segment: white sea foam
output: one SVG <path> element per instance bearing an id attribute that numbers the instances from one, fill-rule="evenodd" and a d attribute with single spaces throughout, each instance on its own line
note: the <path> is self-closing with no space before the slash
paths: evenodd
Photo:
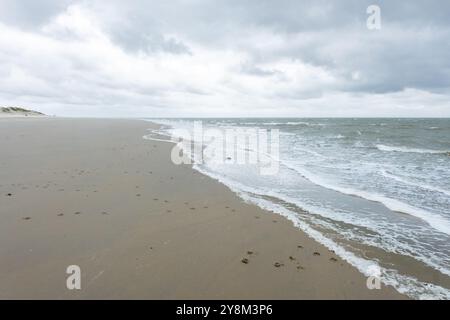
<path id="1" fill-rule="evenodd" d="M 450 290 L 433 284 L 422 282 L 413 277 L 399 274 L 396 270 L 392 269 L 382 268 L 376 261 L 362 258 L 343 248 L 327 237 L 299 219 L 295 213 L 279 205 L 263 199 L 254 198 L 244 195 L 243 198 L 258 205 L 264 209 L 278 213 L 292 221 L 294 225 L 308 234 L 315 240 L 334 252 L 341 258 L 357 268 L 363 274 L 368 277 L 372 275 L 370 271 L 374 266 L 380 270 L 380 280 L 386 285 L 392 286 L 401 293 L 415 299 L 425 300 L 430 299 L 439 299 L 446 300 L 450 299 Z"/>
<path id="2" fill-rule="evenodd" d="M 348 195 L 360 197 L 372 201 L 381 203 L 390 210 L 411 215 L 419 218 L 426 222 L 435 229 L 446 234 L 450 235 L 450 221 L 441 216 L 410 205 L 394 199 L 378 194 L 336 185 L 319 176 L 318 176 L 299 166 L 288 162 L 284 162 L 285 165 L 294 170 L 307 179 L 312 182 L 325 188 L 339 192 Z"/>
<path id="3" fill-rule="evenodd" d="M 380 151 L 391 152 L 415 153 L 428 154 L 445 154 L 450 155 L 450 151 L 446 150 L 432 150 L 430 149 L 412 148 L 402 146 L 398 147 L 394 146 L 388 146 L 380 144 L 376 145 L 376 146 Z"/>
<path id="4" fill-rule="evenodd" d="M 228 178 L 221 174 L 215 173 L 196 165 L 194 169 L 228 186 L 234 192 L 246 201 L 255 204 L 264 209 L 280 214 L 292 222 L 297 227 L 309 235 L 315 240 L 334 252 L 345 261 L 356 267 L 360 272 L 366 276 L 371 276 L 370 271 L 372 267 L 376 266 L 381 272 L 380 278 L 384 284 L 392 286 L 401 293 L 415 299 L 441 299 L 445 300 L 450 299 L 450 290 L 436 285 L 422 282 L 412 277 L 399 274 L 396 270 L 392 269 L 383 268 L 375 261 L 358 257 L 353 253 L 345 249 L 300 219 L 296 213 L 291 211 L 280 205 L 258 197 L 252 196 L 252 194 L 256 195 L 261 194 L 260 190 L 250 187 Z"/>
<path id="5" fill-rule="evenodd" d="M 431 191 L 437 192 L 450 196 L 450 191 L 440 188 L 421 183 L 414 182 L 392 174 L 384 170 L 380 170 L 380 172 L 383 176 L 411 186 L 413 186 Z"/>

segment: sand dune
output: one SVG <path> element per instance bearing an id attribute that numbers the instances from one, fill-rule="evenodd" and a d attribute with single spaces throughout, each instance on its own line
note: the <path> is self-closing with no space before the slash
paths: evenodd
<path id="1" fill-rule="evenodd" d="M 40 112 L 35 111 L 26 109 L 19 107 L 0 107 L 0 117 L 42 117 L 46 116 L 46 115 Z"/>

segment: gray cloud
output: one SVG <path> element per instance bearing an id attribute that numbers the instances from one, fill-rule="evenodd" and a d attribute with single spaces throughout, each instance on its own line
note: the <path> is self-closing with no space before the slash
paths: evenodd
<path id="1" fill-rule="evenodd" d="M 382 11 L 382 28 L 378 32 L 366 29 L 367 7 L 373 2 L 369 0 L 326 1 L 322 0 L 287 1 L 250 0 L 208 1 L 204 0 L 144 1 L 57 0 L 33 1 L 1 0 L 0 5 L 0 70 L 0 104 L 23 103 L 39 104 L 52 111 L 72 114 L 78 105 L 91 106 L 95 113 L 124 109 L 141 111 L 150 110 L 169 114 L 186 113 L 214 115 L 226 108 L 225 114 L 239 114 L 244 110 L 254 115 L 263 109 L 279 113 L 281 108 L 288 115 L 302 115 L 318 108 L 324 114 L 352 115 L 352 105 L 364 105 L 371 100 L 358 114 L 374 115 L 376 111 L 375 104 L 386 103 L 385 115 L 412 115 L 401 104 L 409 106 L 418 115 L 440 112 L 449 115 L 450 77 L 450 22 L 448 18 L 450 3 L 439 1 L 378 1 Z M 331 101 L 337 110 L 330 110 Z"/>
<path id="2" fill-rule="evenodd" d="M 32 30 L 44 24 L 63 10 L 70 4 L 76 2 L 73 0 L 42 0 L 38 1 L 32 0 L 2 0 L 0 3 L 0 21 L 9 24 L 11 24 L 24 29 Z"/>

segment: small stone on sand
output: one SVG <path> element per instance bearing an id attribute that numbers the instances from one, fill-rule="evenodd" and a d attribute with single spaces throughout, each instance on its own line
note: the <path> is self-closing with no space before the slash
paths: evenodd
<path id="1" fill-rule="evenodd" d="M 283 266 L 283 264 L 278 262 L 275 262 L 274 265 L 277 269 L 278 268 L 282 266 Z"/>

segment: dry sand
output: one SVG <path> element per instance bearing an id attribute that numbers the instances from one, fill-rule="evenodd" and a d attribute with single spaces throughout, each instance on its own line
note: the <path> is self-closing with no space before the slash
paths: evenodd
<path id="1" fill-rule="evenodd" d="M 195 171 L 189 166 L 176 166 L 169 160 L 172 144 L 141 139 L 154 124 L 137 120 L 59 119 L 53 118 L 25 119 L 0 119 L 0 299 L 43 299 L 305 299 L 400 299 L 405 298 L 389 286 L 378 290 L 367 290 L 365 277 L 354 268 L 317 243 L 280 216 L 245 203 L 225 186 Z M 70 291 L 66 287 L 66 268 L 70 265 L 80 265 L 82 274 L 81 290 Z"/>

